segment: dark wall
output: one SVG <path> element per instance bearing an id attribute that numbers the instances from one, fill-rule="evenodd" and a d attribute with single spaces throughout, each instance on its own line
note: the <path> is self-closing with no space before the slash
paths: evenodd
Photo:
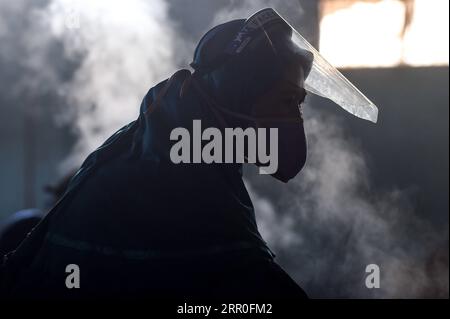
<path id="1" fill-rule="evenodd" d="M 321 108 L 342 118 L 346 130 L 358 139 L 361 147 L 367 155 L 372 180 L 376 188 L 385 189 L 396 187 L 409 190 L 418 213 L 431 220 L 436 226 L 448 227 L 449 191 L 449 78 L 448 67 L 423 67 L 419 68 L 401 67 L 400 68 L 360 69 L 344 70 L 344 74 L 362 90 L 379 108 L 379 119 L 376 125 L 357 119 L 324 99 L 316 97 L 311 100 L 315 107 Z"/>

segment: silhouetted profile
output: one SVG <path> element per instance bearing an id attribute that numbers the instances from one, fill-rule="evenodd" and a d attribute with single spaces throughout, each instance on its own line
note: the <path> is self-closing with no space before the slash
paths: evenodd
<path id="1" fill-rule="evenodd" d="M 278 170 L 273 176 L 286 182 L 300 171 L 306 161 L 306 140 L 299 106 L 305 96 L 303 81 L 311 67 L 312 55 L 295 47 L 290 43 L 291 28 L 281 20 L 264 18 L 267 10 L 246 20 L 236 20 L 215 27 L 204 36 L 197 47 L 192 65 L 195 71 L 182 70 L 149 90 L 141 104 L 139 118 L 117 132 L 87 158 L 71 182 L 65 195 L 14 254 L 6 256 L 3 268 L 3 291 L 12 297 L 62 298 L 79 297 L 155 297 L 264 298 L 302 298 L 306 296 L 301 288 L 275 263 L 273 254 L 258 231 L 253 206 L 243 182 L 241 164 L 198 163 L 174 164 L 169 155 L 174 142 L 168 139 L 173 128 L 184 127 L 192 133 L 193 119 L 202 119 L 202 127 L 278 128 L 279 150 Z M 80 289 L 67 289 L 65 285 L 67 264 L 77 264 L 80 269 Z M 235 46 L 238 37 L 251 39 L 240 47 Z"/>

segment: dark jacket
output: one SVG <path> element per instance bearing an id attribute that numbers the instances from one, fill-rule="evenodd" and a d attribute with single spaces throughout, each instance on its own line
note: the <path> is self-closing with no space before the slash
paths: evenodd
<path id="1" fill-rule="evenodd" d="M 258 232 L 253 206 L 242 180 L 242 167 L 238 164 L 173 164 L 169 157 L 170 147 L 174 142 L 169 140 L 171 130 L 176 127 L 185 127 L 192 131 L 192 119 L 201 119 L 203 128 L 217 125 L 205 101 L 201 99 L 194 88 L 190 86 L 181 94 L 182 85 L 190 75 L 187 70 L 175 74 L 169 86 L 167 79 L 149 90 L 141 104 L 139 118 L 117 132 L 87 158 L 71 182 L 64 196 L 14 253 L 5 256 L 2 268 L 2 292 L 14 297 L 127 296 L 156 295 L 160 296 L 211 295 L 211 290 L 235 293 L 237 288 L 243 286 L 243 276 L 254 283 L 251 291 L 260 290 L 249 273 L 271 278 L 263 272 L 272 272 L 272 278 L 280 285 L 280 279 L 273 276 L 274 271 L 290 280 L 273 262 L 274 256 Z M 81 289 L 67 289 L 65 267 L 69 264 L 79 265 L 81 275 Z M 153 113 L 145 114 L 151 104 Z M 288 283 L 296 290 L 295 284 L 292 280 Z M 253 266 L 265 264 L 265 268 Z M 237 280 L 232 288 L 233 277 Z"/>

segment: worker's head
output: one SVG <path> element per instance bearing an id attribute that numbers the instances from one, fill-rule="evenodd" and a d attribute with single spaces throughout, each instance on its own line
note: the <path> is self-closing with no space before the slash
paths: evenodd
<path id="1" fill-rule="evenodd" d="M 273 176 L 285 181 L 295 176 L 304 164 L 305 156 L 305 144 L 302 120 L 299 107 L 306 95 L 303 85 L 312 65 L 313 55 L 308 51 L 299 48 L 292 41 L 292 29 L 273 9 L 264 9 L 246 20 L 235 20 L 217 26 L 206 33 L 197 47 L 192 65 L 201 84 L 216 103 L 229 111 L 221 113 L 228 127 L 255 127 L 278 128 L 279 154 L 279 172 Z"/>

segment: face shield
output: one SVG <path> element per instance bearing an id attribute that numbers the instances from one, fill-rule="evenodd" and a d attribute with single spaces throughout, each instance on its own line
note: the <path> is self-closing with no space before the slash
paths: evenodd
<path id="1" fill-rule="evenodd" d="M 270 36 L 270 30 L 273 25 L 281 24 L 290 29 L 289 34 L 289 44 L 295 51 L 302 52 L 309 51 L 308 54 L 313 57 L 311 69 L 306 71 L 304 83 L 299 83 L 300 86 L 304 86 L 306 90 L 312 93 L 331 100 L 350 113 L 360 118 L 377 123 L 378 110 L 376 106 L 362 93 L 344 76 L 334 67 L 322 57 L 320 53 L 297 31 L 273 9 L 267 8 L 256 13 L 245 21 L 244 25 L 227 47 L 226 52 L 229 55 L 238 55 L 245 50 L 247 46 L 251 46 L 252 41 L 261 35 L 266 36 L 268 41 L 276 43 L 278 39 Z"/>

